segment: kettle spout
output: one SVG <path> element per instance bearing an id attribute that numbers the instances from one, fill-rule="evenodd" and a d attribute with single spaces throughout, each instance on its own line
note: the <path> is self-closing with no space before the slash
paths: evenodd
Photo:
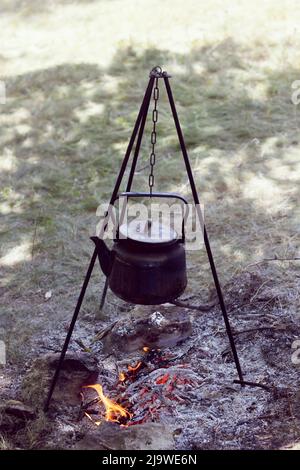
<path id="1" fill-rule="evenodd" d="M 112 267 L 113 260 L 113 256 L 112 252 L 107 246 L 103 240 L 96 236 L 92 236 L 94 237 L 90 237 L 90 238 L 95 244 L 97 251 L 100 266 L 105 276 L 108 277 L 110 274 Z"/>

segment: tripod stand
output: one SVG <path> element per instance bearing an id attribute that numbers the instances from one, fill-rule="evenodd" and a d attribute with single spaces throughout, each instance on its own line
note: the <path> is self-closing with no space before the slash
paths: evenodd
<path id="1" fill-rule="evenodd" d="M 149 107 L 153 89 L 156 94 L 157 84 L 159 79 L 163 81 L 165 86 L 172 113 L 183 158 L 198 218 L 203 231 L 204 243 L 208 258 L 226 330 L 239 379 L 238 384 L 245 385 L 233 335 L 228 317 L 226 308 L 212 253 L 206 228 L 204 222 L 197 191 L 178 116 L 169 80 L 170 76 L 159 67 L 155 67 L 150 73 L 150 77 L 138 115 L 128 145 L 110 200 L 109 207 L 112 206 L 117 198 L 124 174 L 128 164 L 135 141 L 136 142 L 127 183 L 126 188 L 126 192 L 130 192 L 135 172 Z M 47 412 L 59 375 L 80 310 L 85 294 L 95 263 L 97 256 L 97 249 L 95 248 L 90 261 L 70 325 L 52 381 L 45 404 L 44 410 Z M 107 210 L 99 236 L 100 238 L 105 231 L 111 214 Z M 108 287 L 108 279 L 107 277 L 101 299 L 100 308 L 104 305 Z M 153 174 L 149 178 L 150 193 L 152 193 L 152 188 L 154 180 Z M 156 105 L 153 112 L 156 117 L 157 114 Z M 159 99 L 157 95 L 154 99 Z"/>

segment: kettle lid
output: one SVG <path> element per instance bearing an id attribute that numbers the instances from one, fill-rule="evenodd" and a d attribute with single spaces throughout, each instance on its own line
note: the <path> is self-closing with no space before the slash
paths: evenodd
<path id="1" fill-rule="evenodd" d="M 168 243 L 173 241 L 178 238 L 177 232 L 171 227 L 156 221 L 146 220 L 134 220 L 127 224 L 122 224 L 119 228 L 119 238 L 127 238 L 138 242 L 149 243 Z"/>

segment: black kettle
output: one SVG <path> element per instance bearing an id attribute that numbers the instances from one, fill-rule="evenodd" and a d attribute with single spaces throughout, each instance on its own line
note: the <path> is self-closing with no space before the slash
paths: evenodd
<path id="1" fill-rule="evenodd" d="M 130 303 L 146 305 L 156 305 L 172 301 L 181 295 L 185 289 L 187 284 L 185 247 L 184 246 L 184 225 L 187 215 L 187 202 L 182 196 L 171 193 L 152 193 L 152 197 L 178 198 L 186 204 L 186 209 L 182 224 L 182 233 L 180 238 L 175 230 L 160 223 L 149 220 L 135 220 L 128 224 L 120 225 L 111 251 L 102 239 L 95 236 L 91 238 L 96 246 L 101 269 L 107 278 L 110 289 L 120 298 Z M 135 197 L 144 197 L 150 195 L 146 193 L 133 193 L 121 193 L 116 199 L 120 196 Z"/>

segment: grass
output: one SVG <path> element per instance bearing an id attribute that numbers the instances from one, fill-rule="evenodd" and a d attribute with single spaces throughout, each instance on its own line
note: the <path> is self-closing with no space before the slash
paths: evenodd
<path id="1" fill-rule="evenodd" d="M 0 228 L 1 308 L 0 321 L 9 340 L 8 360 L 12 364 L 23 364 L 24 358 L 37 337 L 69 320 L 92 247 L 88 239 L 94 231 L 97 221 L 95 209 L 109 198 L 130 134 L 147 81 L 148 71 L 159 63 L 173 75 L 171 82 L 201 199 L 205 206 L 206 221 L 221 279 L 224 284 L 234 275 L 265 258 L 292 258 L 298 255 L 300 150 L 298 109 L 291 101 L 291 83 L 299 77 L 299 45 L 294 32 L 298 28 L 300 12 L 295 1 L 229 2 L 167 1 L 66 1 L 38 2 L 1 0 L 0 7 L 1 74 L 7 89 L 7 103 L 0 108 L 1 224 Z M 159 105 L 157 177 L 157 188 L 190 194 L 165 93 L 162 93 Z M 296 263 L 268 263 L 265 271 L 280 291 L 293 287 L 295 294 L 291 300 L 291 308 L 296 308 L 299 272 Z M 190 292 L 202 285 L 204 297 L 212 282 L 203 250 L 189 256 Z M 95 273 L 83 316 L 96 309 L 99 296 L 99 274 Z M 147 164 L 149 152 L 149 123 L 147 124 L 138 170 Z M 137 172 L 134 183 L 136 189 L 144 189 L 147 179 L 146 170 Z M 44 295 L 50 288 L 53 292 L 51 300 L 46 302 Z"/>
<path id="2" fill-rule="evenodd" d="M 0 450 L 12 450 L 12 447 L 11 447 L 9 442 L 8 441 L 4 436 L 0 436 Z"/>

